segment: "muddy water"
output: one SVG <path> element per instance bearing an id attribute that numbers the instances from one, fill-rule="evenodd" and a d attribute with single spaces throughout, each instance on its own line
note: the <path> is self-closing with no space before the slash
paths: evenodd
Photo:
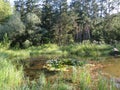
<path id="1" fill-rule="evenodd" d="M 117 90 L 120 90 L 120 58 L 113 58 L 115 57 L 111 58 L 103 62 L 102 61 L 103 68 L 101 68 L 101 70 L 104 76 L 108 78 L 113 81 L 115 85 Z"/>
<path id="2" fill-rule="evenodd" d="M 30 80 L 33 80 L 39 78 L 40 75 L 43 71 L 47 77 L 53 76 L 52 77 L 58 73 L 59 72 L 53 71 L 48 71 L 48 70 L 43 68 L 43 66 L 47 63 L 45 62 L 49 59 L 48 58 L 42 57 L 36 57 L 38 58 L 33 58 L 29 60 L 30 64 L 29 63 L 29 67 L 27 67 L 24 69 L 25 73 L 25 76 L 30 78 Z M 100 68 L 100 72 L 101 70 L 104 74 L 105 73 L 111 77 L 113 77 L 120 78 L 120 58 L 116 58 L 112 57 L 113 58 L 110 58 L 102 62 L 99 63 L 103 65 L 103 68 Z"/>
<path id="3" fill-rule="evenodd" d="M 105 67 L 100 70 L 104 73 L 106 73 L 111 76 L 114 77 L 120 78 L 120 58 L 111 58 L 107 60 L 103 62 L 102 61 L 102 65 Z"/>
<path id="4" fill-rule="evenodd" d="M 29 58 L 31 59 L 27 60 L 28 66 L 24 68 L 24 73 L 25 77 L 29 77 L 30 80 L 33 80 L 38 79 L 41 74 L 42 73 L 43 73 L 47 76 L 45 77 L 51 76 L 53 76 L 58 72 L 54 71 L 48 71 L 47 69 L 43 68 L 46 63 L 48 59 L 49 58 L 41 57 L 38 57 L 34 58 Z"/>

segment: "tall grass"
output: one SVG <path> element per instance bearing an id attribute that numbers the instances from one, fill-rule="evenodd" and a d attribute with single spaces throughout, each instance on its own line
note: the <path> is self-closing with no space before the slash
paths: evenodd
<path id="1" fill-rule="evenodd" d="M 117 90 L 116 85 L 115 87 L 115 82 L 112 81 L 107 79 L 104 77 L 99 76 L 97 87 L 98 90 Z"/>
<path id="2" fill-rule="evenodd" d="M 93 88 L 90 87 L 92 83 L 91 80 L 92 82 L 90 74 L 88 71 L 83 71 L 80 75 L 80 89 L 83 90 L 91 90 Z"/>
<path id="3" fill-rule="evenodd" d="M 3 58 L 0 58 L 0 89 L 2 90 L 6 90 L 4 89 L 9 90 L 14 89 L 14 88 L 19 86 L 22 82 L 23 78 L 23 72 L 21 67 L 18 71 L 15 67 L 16 66 L 13 66 L 11 62 Z"/>
<path id="4" fill-rule="evenodd" d="M 98 90 L 107 90 L 108 89 L 108 85 L 106 84 L 108 84 L 107 80 L 100 77 L 98 81 L 98 87 L 97 85 Z"/>
<path id="5" fill-rule="evenodd" d="M 72 90 L 71 86 L 68 85 L 62 82 L 58 84 L 54 87 L 57 88 L 53 90 Z"/>
<path id="6" fill-rule="evenodd" d="M 1 67 L 0 73 L 1 77 L 0 78 L 0 89 L 3 90 L 77 90 L 75 86 L 69 86 L 71 85 L 64 81 L 62 81 L 64 78 L 64 73 L 61 73 L 59 77 L 58 76 L 58 80 L 55 80 L 54 83 L 50 83 L 49 80 L 48 82 L 44 74 L 43 73 L 41 74 L 39 79 L 37 81 L 33 81 L 25 80 L 23 77 L 23 75 L 22 68 L 18 69 L 20 70 L 15 69 L 15 68 L 12 64 L 12 63 L 7 61 L 7 60 L 0 58 L 1 59 L 0 64 L 0 69 Z M 93 90 L 93 89 L 92 85 L 94 81 L 92 81 L 89 71 L 85 70 L 84 70 L 79 73 L 78 72 L 77 68 L 73 67 L 73 73 L 71 73 L 72 77 L 71 78 L 73 82 L 73 85 L 79 81 L 78 88 L 81 90 Z M 104 79 L 100 77 L 98 81 L 98 83 L 95 90 L 116 90 L 112 88 L 115 86 L 113 85 L 115 84 L 111 83 Z M 110 88 L 112 89 L 109 89 Z"/>
<path id="7" fill-rule="evenodd" d="M 110 45 L 102 44 L 100 45 L 92 43 L 82 43 L 78 44 L 74 44 L 62 47 L 61 49 L 64 51 L 70 52 L 68 53 L 71 55 L 75 55 L 81 57 L 95 57 L 93 58 L 97 57 L 100 57 L 109 55 L 109 51 L 111 50 L 111 46 Z"/>
<path id="8" fill-rule="evenodd" d="M 40 55 L 44 55 L 48 56 L 48 55 L 56 57 L 76 57 L 85 58 L 89 58 L 93 60 L 99 60 L 103 57 L 105 57 L 109 56 L 109 54 L 112 49 L 112 47 L 110 45 L 104 44 L 86 43 L 77 43 L 68 45 L 60 46 L 59 46 L 55 44 L 46 44 L 41 46 L 35 47 L 31 47 L 28 49 L 26 49 L 30 51 L 30 55 L 33 57 L 39 56 Z"/>
<path id="9" fill-rule="evenodd" d="M 30 81 L 25 79 L 23 75 L 23 70 L 22 66 L 18 69 L 17 70 L 15 65 L 13 65 L 12 61 L 17 60 L 24 60 L 24 59 L 36 56 L 44 55 L 46 57 L 50 55 L 52 57 L 50 58 L 66 57 L 70 57 L 74 56 L 79 57 L 91 57 L 96 58 L 104 56 L 107 56 L 109 51 L 111 50 L 111 46 L 109 45 L 104 44 L 100 45 L 92 43 L 87 43 L 73 44 L 65 46 L 59 46 L 55 44 L 48 44 L 36 47 L 32 47 L 25 49 L 8 49 L 8 44 L 4 45 L 0 43 L 0 82 L 0 89 L 3 90 L 72 90 L 73 88 L 74 87 L 69 87 L 70 84 L 66 84 L 68 83 L 62 81 L 58 83 L 57 81 L 52 84 L 48 81 L 46 81 L 46 78 L 44 74 L 41 74 L 40 78 L 36 81 Z M 77 68 L 73 67 L 73 72 L 71 73 L 72 77 L 71 77 L 73 84 L 76 83 L 80 82 L 79 85 L 79 89 L 82 90 L 92 90 L 92 85 L 91 87 L 92 82 L 91 77 L 89 72 L 85 71 L 78 74 Z M 113 90 L 114 86 L 113 83 L 109 83 L 105 81 L 100 78 L 98 82 L 98 84 L 96 90 L 108 90 L 109 86 L 107 85 L 111 85 L 111 89 L 109 90 Z M 63 78 L 62 76 L 61 78 Z M 75 86 L 74 88 L 76 88 Z M 103 87 L 105 88 L 102 88 Z"/>
<path id="10" fill-rule="evenodd" d="M 36 57 L 40 55 L 53 55 L 57 57 L 71 57 L 69 56 L 73 57 L 71 56 L 84 57 L 93 57 L 91 58 L 96 59 L 100 57 L 107 56 L 109 55 L 109 53 L 112 49 L 113 48 L 109 45 L 105 44 L 97 44 L 88 42 L 84 43 L 85 42 L 81 43 L 76 43 L 68 45 L 60 46 L 59 46 L 55 44 L 47 44 L 35 47 L 34 46 L 24 49 L 20 50 L 22 49 L 8 49 L 9 42 L 6 47 L 6 42 L 8 42 L 8 41 L 6 38 L 4 44 L 2 43 L 0 43 L 0 47 L 1 47 L 0 51 L 7 53 L 14 57 L 22 57 L 27 58 L 31 56 L 34 57 L 34 56 Z M 118 45 L 117 45 L 118 47 L 120 46 Z"/>

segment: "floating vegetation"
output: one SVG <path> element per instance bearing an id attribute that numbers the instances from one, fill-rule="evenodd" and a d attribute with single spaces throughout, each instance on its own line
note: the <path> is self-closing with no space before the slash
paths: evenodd
<path id="1" fill-rule="evenodd" d="M 81 61 L 76 59 L 71 59 L 67 58 L 69 59 L 55 59 L 49 60 L 47 61 L 45 66 L 43 67 L 48 69 L 51 70 L 63 70 L 64 71 L 65 70 L 66 71 L 68 66 L 83 66 L 85 63 L 85 61 Z"/>

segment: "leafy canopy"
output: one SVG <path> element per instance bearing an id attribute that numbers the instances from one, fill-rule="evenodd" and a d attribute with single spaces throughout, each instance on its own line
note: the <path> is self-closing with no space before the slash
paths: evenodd
<path id="1" fill-rule="evenodd" d="M 9 2 L 6 2 L 2 0 L 0 0 L 0 21 L 2 21 L 10 15 L 12 14 L 12 12 Z"/>

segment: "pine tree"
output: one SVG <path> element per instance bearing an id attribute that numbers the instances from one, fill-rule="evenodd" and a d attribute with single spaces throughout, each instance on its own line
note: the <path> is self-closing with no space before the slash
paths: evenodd
<path id="1" fill-rule="evenodd" d="M 53 34 L 53 30 L 51 29 L 53 26 L 54 21 L 53 18 L 54 18 L 53 7 L 52 2 L 54 1 L 50 0 L 43 0 L 42 12 L 41 19 L 41 26 L 44 30 L 45 32 L 46 30 L 46 34 L 43 35 L 42 40 L 43 38 L 42 42 L 45 43 L 52 42 L 53 40 L 53 36 L 54 38 Z"/>
<path id="2" fill-rule="evenodd" d="M 71 33 L 73 29 L 72 23 L 73 25 L 73 23 L 70 12 L 69 13 L 68 8 L 67 1 L 65 0 L 59 0 L 56 2 L 54 3 L 58 3 L 55 5 L 57 5 L 57 9 L 56 9 L 58 13 L 56 14 L 56 18 L 55 22 L 56 22 L 53 27 L 53 29 L 55 32 L 54 31 L 55 37 L 55 42 L 59 44 L 59 45 L 64 44 L 66 44 L 72 41 L 73 39 L 73 37 Z"/>
<path id="3" fill-rule="evenodd" d="M 14 1 L 16 11 L 17 11 L 21 14 L 21 18 L 23 22 L 27 13 L 34 13 L 38 15 L 40 15 L 40 9 L 39 0 L 17 0 L 19 1 Z"/>

